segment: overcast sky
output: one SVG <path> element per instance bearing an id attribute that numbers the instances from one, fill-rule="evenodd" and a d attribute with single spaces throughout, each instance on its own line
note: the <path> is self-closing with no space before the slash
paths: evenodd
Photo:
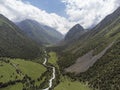
<path id="1" fill-rule="evenodd" d="M 115 10 L 120 6 L 120 0 L 0 0 L 0 13 L 4 15 L 14 22 L 18 22 L 23 20 L 28 19 L 36 20 L 41 23 L 52 27 L 64 34 L 74 25 L 78 23 L 82 25 L 84 28 L 88 28 L 95 25 L 99 22 L 106 16 L 111 13 Z"/>

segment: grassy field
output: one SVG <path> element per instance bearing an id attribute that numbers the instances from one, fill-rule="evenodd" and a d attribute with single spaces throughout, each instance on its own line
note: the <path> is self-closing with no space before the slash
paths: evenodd
<path id="1" fill-rule="evenodd" d="M 42 65 L 41 64 L 30 61 L 26 61 L 21 59 L 4 59 L 0 60 L 0 82 L 5 83 L 10 82 L 8 81 L 22 80 L 25 75 L 29 76 L 31 79 L 32 80 L 36 81 L 35 82 L 35 85 L 40 85 L 41 82 L 43 82 L 43 79 L 38 81 L 37 79 L 40 78 L 40 77 L 47 69 Z M 15 89 L 19 87 L 19 89 L 20 90 L 23 90 L 20 88 L 23 88 L 23 85 L 20 85 L 23 83 L 16 83 L 16 84 L 11 86 L 11 85 L 5 88 L 0 89 L 1 90 L 18 90 L 18 89 Z M 17 71 L 18 70 L 22 73 L 17 73 Z M 10 62 L 6 62 L 6 60 L 8 61 Z"/>
<path id="2" fill-rule="evenodd" d="M 71 81 L 70 79 L 66 78 L 64 78 L 63 81 L 61 81 L 59 85 L 54 88 L 54 90 L 93 90 L 91 89 L 87 86 L 84 84 L 77 81 Z"/>
<path id="3" fill-rule="evenodd" d="M 22 59 L 18 59 L 14 60 L 11 60 L 11 62 L 19 66 L 16 66 L 24 73 L 22 74 L 26 74 L 30 77 L 35 80 L 39 77 L 40 77 L 42 73 L 46 71 L 46 69 L 43 65 L 36 63 L 34 63 L 30 61 L 20 60 Z"/>
<path id="4" fill-rule="evenodd" d="M 23 79 L 21 78 L 23 77 L 18 74 L 17 73 L 15 68 L 9 64 L 4 62 L 0 61 L 0 82 L 4 82 L 3 83 L 7 82 L 11 80 L 12 81 L 16 79 L 17 76 L 17 79 Z"/>
<path id="5" fill-rule="evenodd" d="M 57 60 L 58 60 L 57 56 L 55 52 L 51 52 L 49 53 L 50 57 L 48 60 L 48 64 L 49 63 L 57 67 L 58 68 Z"/>

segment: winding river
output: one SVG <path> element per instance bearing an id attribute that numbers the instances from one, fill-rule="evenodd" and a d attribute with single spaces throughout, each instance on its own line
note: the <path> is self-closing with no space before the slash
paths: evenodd
<path id="1" fill-rule="evenodd" d="M 47 63 L 47 59 L 46 57 L 43 63 L 43 65 L 45 65 L 47 67 L 52 68 L 52 70 L 53 70 L 51 79 L 49 81 L 49 86 L 46 88 L 42 90 L 48 90 L 52 87 L 53 83 L 53 81 L 55 78 L 55 67 L 49 66 L 45 63 Z"/>

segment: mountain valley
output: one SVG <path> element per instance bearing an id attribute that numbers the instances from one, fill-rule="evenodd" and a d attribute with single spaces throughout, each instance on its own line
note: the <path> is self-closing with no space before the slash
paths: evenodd
<path id="1" fill-rule="evenodd" d="M 37 21 L 30 19 L 26 19 L 20 22 L 14 22 L 10 20 L 6 17 L 0 13 L 0 90 L 74 90 L 120 90 L 120 6 L 111 14 L 105 17 L 102 21 L 92 28 L 88 29 L 83 28 L 80 24 L 76 24 L 68 31 L 66 35 L 61 34 L 61 32 L 45 24 L 42 24 Z"/>

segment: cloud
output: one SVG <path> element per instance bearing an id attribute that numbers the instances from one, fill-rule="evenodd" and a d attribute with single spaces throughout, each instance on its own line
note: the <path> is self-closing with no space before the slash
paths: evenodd
<path id="1" fill-rule="evenodd" d="M 82 25 L 84 28 L 88 28 L 95 25 L 99 22 L 106 16 L 111 13 L 119 6 L 120 6 L 120 1 L 118 0 L 61 0 L 61 3 L 64 3 L 66 7 L 65 10 L 66 15 L 68 16 L 67 18 L 60 16 L 55 13 L 49 13 L 44 10 L 38 8 L 34 6 L 28 2 L 24 2 L 24 0 L 0 0 L 0 13 L 6 16 L 7 17 L 11 20 L 15 22 L 17 22 L 21 21 L 25 19 L 30 19 L 35 20 L 41 23 L 52 27 L 64 34 L 74 25 L 78 23 Z"/>
<path id="2" fill-rule="evenodd" d="M 104 17 L 111 13 L 120 6 L 120 1 L 118 0 L 62 0 L 62 2 L 66 4 L 66 13 L 68 16 L 68 20 L 72 21 L 72 22 L 76 21 L 74 22 L 79 23 L 86 28 L 90 27 L 96 24 L 101 21 Z"/>
<path id="3" fill-rule="evenodd" d="M 48 13 L 44 10 L 42 10 L 32 5 L 28 2 L 24 2 L 21 0 L 0 0 L 0 13 L 6 16 L 7 17 L 11 20 L 15 22 L 17 22 L 21 21 L 25 19 L 32 19 L 37 21 L 41 23 L 52 27 L 56 29 L 62 33 L 66 33 L 75 23 L 69 21 L 65 18 L 58 15 L 54 13 Z"/>

